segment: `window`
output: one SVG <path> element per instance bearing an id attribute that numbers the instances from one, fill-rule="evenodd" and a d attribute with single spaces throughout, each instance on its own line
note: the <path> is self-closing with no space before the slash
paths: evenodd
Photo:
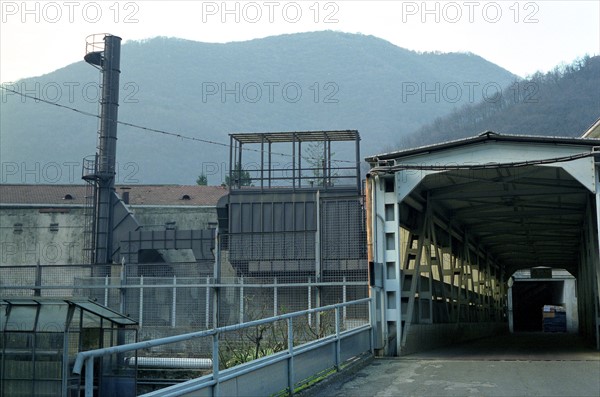
<path id="1" fill-rule="evenodd" d="M 49 229 L 52 232 L 58 232 L 59 228 L 59 223 L 51 223 Z"/>

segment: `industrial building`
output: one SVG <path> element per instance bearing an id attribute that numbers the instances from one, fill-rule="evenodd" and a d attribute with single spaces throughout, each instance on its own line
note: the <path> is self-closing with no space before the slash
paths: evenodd
<path id="1" fill-rule="evenodd" d="M 89 213 L 88 190 L 85 185 L 47 185 L 1 184 L 0 189 L 0 266 L 30 265 L 38 263 L 45 265 L 53 264 L 58 265 L 87 263 L 87 255 L 84 249 L 85 240 L 84 235 L 85 220 Z M 124 203 L 138 221 L 140 230 L 153 231 L 217 227 L 217 204 L 219 199 L 228 193 L 226 188 L 211 186 L 149 185 L 128 185 L 115 187 Z M 177 253 L 163 251 L 153 258 L 156 261 L 190 262 L 195 260 L 191 253 L 181 251 Z"/>

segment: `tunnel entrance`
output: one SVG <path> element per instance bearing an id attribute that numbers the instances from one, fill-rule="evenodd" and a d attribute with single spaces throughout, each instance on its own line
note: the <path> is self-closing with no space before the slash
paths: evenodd
<path id="1" fill-rule="evenodd" d="M 563 299 L 564 281 L 542 281 L 518 282 L 514 284 L 512 294 L 513 292 L 514 332 L 530 332 L 543 331 L 543 307 L 546 305 L 555 305 L 560 306 L 564 304 Z"/>
<path id="2" fill-rule="evenodd" d="M 564 332 L 575 333 L 579 332 L 578 315 L 578 307 L 576 289 L 576 280 L 574 276 L 564 269 L 554 269 L 542 267 L 519 270 L 513 274 L 509 283 L 509 325 L 511 332 Z"/>

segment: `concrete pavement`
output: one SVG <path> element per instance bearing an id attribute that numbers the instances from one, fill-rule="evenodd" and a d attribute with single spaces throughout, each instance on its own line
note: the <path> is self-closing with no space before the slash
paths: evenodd
<path id="1" fill-rule="evenodd" d="M 479 340 L 471 343 L 397 358 L 375 359 L 371 364 L 349 376 L 341 376 L 334 381 L 313 387 L 307 394 L 318 397 L 343 396 L 375 396 L 379 397 L 416 396 L 600 396 L 600 353 L 586 346 L 576 335 L 558 334 L 526 333 Z"/>

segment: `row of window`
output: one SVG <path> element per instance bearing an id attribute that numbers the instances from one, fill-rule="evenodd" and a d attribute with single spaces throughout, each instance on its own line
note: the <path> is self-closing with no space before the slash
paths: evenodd
<path id="1" fill-rule="evenodd" d="M 23 224 L 21 223 L 15 223 L 13 226 L 13 231 L 15 234 L 19 234 L 23 232 Z M 54 232 L 58 232 L 59 228 L 59 223 L 50 223 L 49 227 L 49 231 Z"/>
<path id="2" fill-rule="evenodd" d="M 15 223 L 13 226 L 13 232 L 16 234 L 21 234 L 23 231 L 24 227 L 22 223 Z M 168 230 L 176 230 L 177 228 L 175 220 L 170 222 L 166 222 L 165 225 L 165 229 Z M 59 223 L 50 223 L 49 227 L 49 231 L 54 232 L 58 232 L 59 228 Z"/>

